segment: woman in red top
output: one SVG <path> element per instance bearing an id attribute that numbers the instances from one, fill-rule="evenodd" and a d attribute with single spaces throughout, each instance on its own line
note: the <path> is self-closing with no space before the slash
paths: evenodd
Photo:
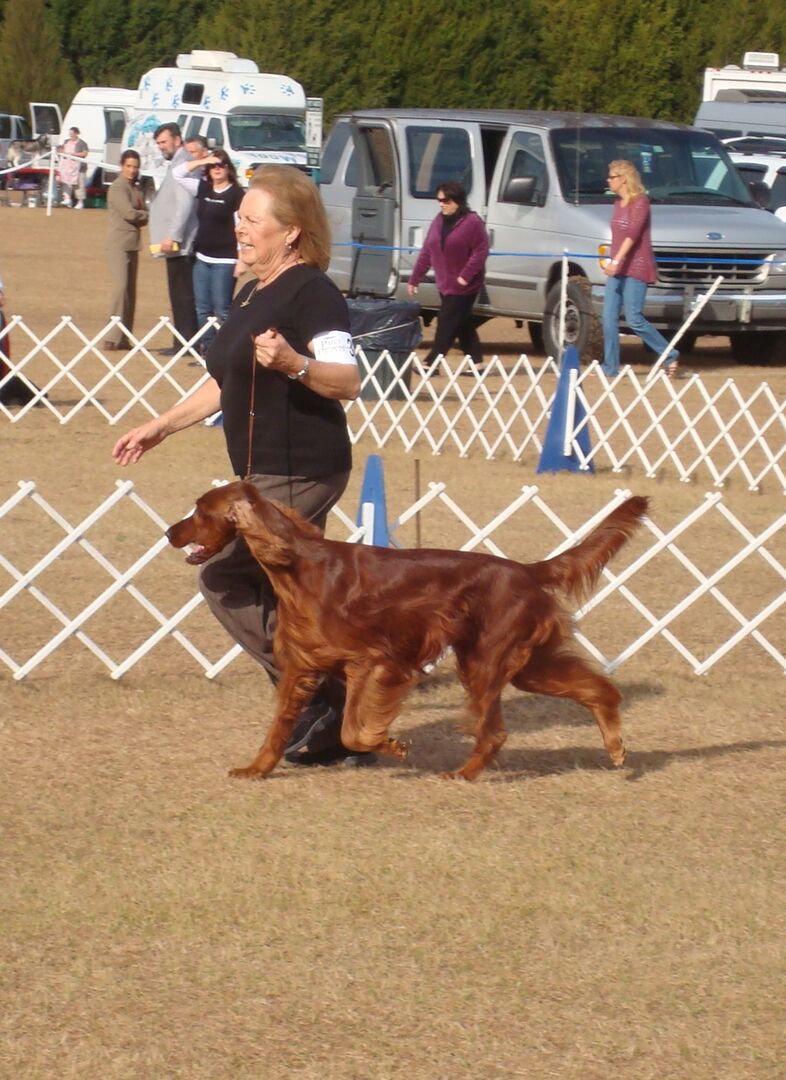
<path id="1" fill-rule="evenodd" d="M 610 377 L 617 376 L 620 367 L 619 324 L 620 311 L 624 311 L 624 322 L 646 345 L 659 355 L 667 348 L 668 342 L 644 317 L 643 308 L 648 284 L 656 281 L 656 269 L 651 239 L 650 206 L 639 173 L 631 161 L 618 159 L 609 165 L 608 186 L 616 197 L 611 222 L 611 257 L 603 267 L 608 278 L 604 299 L 603 321 L 604 343 L 603 371 Z M 664 368 L 669 377 L 675 377 L 678 366 L 678 353 L 674 349 L 664 360 Z"/>
<path id="2" fill-rule="evenodd" d="M 458 181 L 448 181 L 438 186 L 437 195 L 440 211 L 432 222 L 424 244 L 410 276 L 408 290 L 410 295 L 415 295 L 419 284 L 429 269 L 433 268 L 441 302 L 433 347 L 423 362 L 425 367 L 430 367 L 438 356 L 447 354 L 457 336 L 464 355 L 472 357 L 475 371 L 482 365 L 482 350 L 472 313 L 473 307 L 484 281 L 485 264 L 489 249 L 487 233 L 480 217 L 468 208 L 465 189 Z"/>

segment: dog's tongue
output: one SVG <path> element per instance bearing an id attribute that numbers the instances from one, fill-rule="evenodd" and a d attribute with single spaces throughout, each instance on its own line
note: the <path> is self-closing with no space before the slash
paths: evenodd
<path id="1" fill-rule="evenodd" d="M 203 546 L 198 546 L 193 548 L 187 556 L 185 561 L 190 564 L 199 564 L 206 560 L 207 555 L 206 550 Z"/>

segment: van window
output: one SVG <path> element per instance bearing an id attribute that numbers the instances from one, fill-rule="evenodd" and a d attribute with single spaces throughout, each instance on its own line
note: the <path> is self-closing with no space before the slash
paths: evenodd
<path id="1" fill-rule="evenodd" d="M 224 143 L 224 130 L 220 118 L 214 117 L 209 120 L 206 136 L 209 146 L 212 139 L 214 147 L 223 147 Z"/>
<path id="2" fill-rule="evenodd" d="M 0 138 L 7 139 L 11 139 L 11 121 L 9 116 L 4 114 L 0 114 Z"/>
<path id="3" fill-rule="evenodd" d="M 543 205 L 548 186 L 548 179 L 545 158 L 545 150 L 541 136 L 533 132 L 518 131 L 512 138 L 501 182 L 499 195 L 500 201 L 506 201 L 504 194 L 509 181 L 513 179 L 531 179 L 535 180 L 531 201 L 531 205 Z"/>
<path id="4" fill-rule="evenodd" d="M 632 161 L 641 174 L 644 185 L 652 202 L 713 205 L 728 204 L 752 206 L 752 196 L 721 144 L 711 134 L 687 129 L 660 129 L 588 127 L 554 130 L 551 135 L 555 161 L 565 199 L 577 203 L 609 203 L 613 197 L 607 187 L 607 167 L 612 160 L 625 159 Z"/>
<path id="5" fill-rule="evenodd" d="M 774 212 L 782 207 L 786 206 L 786 169 L 780 169 L 772 185 L 768 205 L 768 209 Z"/>
<path id="6" fill-rule="evenodd" d="M 197 105 L 201 104 L 204 93 L 204 84 L 189 83 L 185 83 L 183 89 L 181 100 L 183 105 Z"/>
<path id="7" fill-rule="evenodd" d="M 265 113 L 237 113 L 228 115 L 226 119 L 230 146 L 236 151 L 247 150 L 266 150 L 301 151 L 305 149 L 305 121 L 294 115 Z"/>
<path id="8" fill-rule="evenodd" d="M 336 171 L 344 149 L 350 137 L 350 124 L 345 121 L 339 121 L 333 127 L 323 147 L 320 165 L 320 184 L 330 184 L 334 182 Z"/>
<path id="9" fill-rule="evenodd" d="M 449 180 L 459 180 L 467 192 L 471 191 L 473 178 L 470 135 L 464 128 L 428 127 L 409 126 L 406 133 L 409 167 L 409 192 L 414 198 L 433 199 L 440 185 Z"/>
<path id="10" fill-rule="evenodd" d="M 183 136 L 183 140 L 184 142 L 189 140 L 200 134 L 200 130 L 202 125 L 202 116 L 194 116 L 189 119 L 187 128 Z"/>
<path id="11" fill-rule="evenodd" d="M 126 120 L 124 110 L 105 108 L 104 110 L 105 130 L 106 142 L 121 142 Z"/>

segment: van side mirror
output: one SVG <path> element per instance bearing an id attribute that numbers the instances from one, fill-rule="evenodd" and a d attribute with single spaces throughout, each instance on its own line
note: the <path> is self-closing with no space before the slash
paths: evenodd
<path id="1" fill-rule="evenodd" d="M 766 182 L 759 180 L 754 180 L 748 182 L 748 187 L 755 202 L 761 207 L 766 209 L 769 207 L 770 191 L 770 187 Z"/>
<path id="2" fill-rule="evenodd" d="M 537 177 L 528 176 L 511 178 L 505 186 L 502 195 L 502 202 L 524 205 L 532 205 L 535 201 Z"/>

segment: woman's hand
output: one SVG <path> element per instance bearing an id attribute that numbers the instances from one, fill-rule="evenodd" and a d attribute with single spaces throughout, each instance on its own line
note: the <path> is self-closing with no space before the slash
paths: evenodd
<path id="1" fill-rule="evenodd" d="M 459 276 L 457 279 L 458 284 L 463 287 L 465 287 L 468 285 L 468 281 L 466 281 L 463 277 Z"/>
<path id="2" fill-rule="evenodd" d="M 285 338 L 274 328 L 270 328 L 254 338 L 255 358 L 257 363 L 267 369 L 281 372 L 288 375 L 297 375 L 303 367 L 303 358 L 293 349 Z"/>
<path id="3" fill-rule="evenodd" d="M 418 290 L 418 286 L 410 283 L 407 286 L 407 291 L 410 296 L 415 296 Z"/>
<path id="4" fill-rule="evenodd" d="M 144 453 L 153 448 L 165 439 L 168 433 L 165 427 L 161 422 L 161 418 L 157 417 L 145 424 L 130 431 L 118 439 L 112 450 L 112 456 L 116 464 L 123 466 L 137 463 Z"/>

